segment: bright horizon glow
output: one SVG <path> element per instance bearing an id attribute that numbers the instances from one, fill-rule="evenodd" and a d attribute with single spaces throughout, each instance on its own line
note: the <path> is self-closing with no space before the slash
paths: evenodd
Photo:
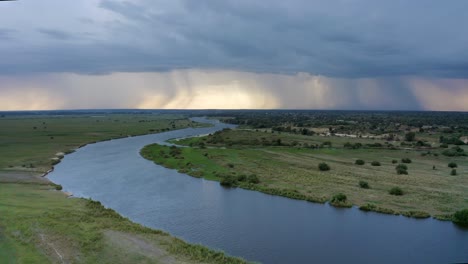
<path id="1" fill-rule="evenodd" d="M 167 72 L 115 73 L 104 75 L 63 74 L 31 75 L 20 79 L 0 76 L 0 110 L 51 110 L 74 109 L 262 109 L 369 110 L 406 110 L 449 111 L 468 111 L 467 81 L 458 79 L 428 79 L 412 77 L 394 79 L 353 79 L 331 78 L 303 73 L 292 75 L 244 72 L 223 70 L 193 70 L 176 70 Z M 403 87 L 397 91 L 391 85 L 396 82 Z M 449 90 L 443 88 L 448 86 L 453 88 Z M 401 98 L 401 94 L 406 94 L 406 98 Z"/>

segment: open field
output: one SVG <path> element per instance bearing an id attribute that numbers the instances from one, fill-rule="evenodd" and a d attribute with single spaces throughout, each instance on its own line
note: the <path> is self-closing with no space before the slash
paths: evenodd
<path id="1" fill-rule="evenodd" d="M 67 198 L 66 194 L 55 190 L 56 186 L 40 175 L 51 167 L 57 152 L 66 152 L 86 143 L 129 135 L 142 134 L 199 125 L 191 123 L 184 116 L 164 115 L 108 115 L 97 117 L 78 116 L 56 117 L 13 116 L 0 118 L 0 213 L 0 263 L 245 263 L 245 261 L 227 256 L 223 253 L 211 250 L 202 246 L 188 244 L 161 231 L 150 229 L 134 223 L 122 217 L 112 210 L 102 207 L 98 202 L 75 198 Z"/>
<path id="2" fill-rule="evenodd" d="M 180 115 L 157 115 L 116 114 L 112 115 L 42 116 L 8 116 L 0 118 L 0 148 L 2 155 L 0 159 L 0 170 L 24 170 L 38 172 L 44 172 L 48 170 L 57 153 L 71 151 L 80 146 L 88 143 L 133 135 L 139 135 L 183 128 L 197 125 Z"/>
<path id="3" fill-rule="evenodd" d="M 275 133 L 251 130 L 227 130 L 207 137 L 183 139 L 171 141 L 192 148 L 180 148 L 176 151 L 165 146 L 153 145 L 146 147 L 142 152 L 143 156 L 167 167 L 174 168 L 193 176 L 222 181 L 226 177 L 236 178 L 255 174 L 261 183 L 249 184 L 241 181 L 237 183 L 242 187 L 285 196 L 319 202 L 330 201 L 334 195 L 341 193 L 346 194 L 348 203 L 360 206 L 370 204 L 374 206 L 373 210 L 423 217 L 430 215 L 446 218 L 458 210 L 468 208 L 468 157 L 447 157 L 440 154 L 445 149 L 433 148 L 424 148 L 420 149 L 401 147 L 395 143 L 388 145 L 383 141 L 367 139 L 353 139 L 337 137 L 308 136 L 284 133 Z M 394 162 L 401 163 L 403 158 L 409 158 L 412 162 L 407 164 L 409 175 L 397 175 Z M 365 146 L 357 149 L 343 148 L 345 142 L 360 143 Z M 390 195 L 389 190 L 394 187 L 400 187 L 405 194 L 400 196 Z M 457 175 L 451 175 L 451 169 L 447 166 L 450 161 L 458 164 Z M 320 171 L 317 164 L 326 162 L 332 169 L 328 171 Z M 370 188 L 360 188 L 359 181 L 366 181 Z M 366 144 L 379 143 L 382 147 L 366 147 Z M 357 159 L 365 160 L 365 165 L 355 165 Z M 372 166 L 371 161 L 379 161 L 381 166 Z"/>

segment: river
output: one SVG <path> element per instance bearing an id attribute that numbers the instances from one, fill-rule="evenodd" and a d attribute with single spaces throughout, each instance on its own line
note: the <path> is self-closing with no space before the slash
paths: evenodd
<path id="1" fill-rule="evenodd" d="M 211 248 L 223 250 L 231 255 L 265 263 L 453 263 L 468 262 L 468 232 L 453 224 L 432 219 L 421 220 L 361 211 L 356 208 L 348 209 L 339 209 L 331 206 L 289 199 L 236 188 L 232 189 L 223 188 L 217 182 L 194 178 L 160 166 L 139 156 L 140 149 L 151 143 L 162 143 L 169 139 L 207 134 L 233 126 L 197 117 L 195 121 L 212 123 L 214 127 L 200 128 L 190 128 L 162 133 L 106 141 L 88 145 L 65 157 L 47 177 L 54 182 L 62 185 L 64 191 L 71 192 L 75 196 L 95 199 L 133 221 L 155 229 L 160 229 L 191 243 L 199 243 Z"/>

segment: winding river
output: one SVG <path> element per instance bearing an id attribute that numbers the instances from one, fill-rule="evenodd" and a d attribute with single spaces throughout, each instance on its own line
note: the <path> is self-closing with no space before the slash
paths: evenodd
<path id="1" fill-rule="evenodd" d="M 194 178 L 157 165 L 141 157 L 138 153 L 143 146 L 153 143 L 162 143 L 168 139 L 212 133 L 232 126 L 211 120 L 196 117 L 195 121 L 212 123 L 214 127 L 202 128 L 190 128 L 162 133 L 113 140 L 88 145 L 65 157 L 48 176 L 50 180 L 63 186 L 64 190 L 77 196 L 97 200 L 135 222 L 157 229 L 163 230 L 192 243 L 199 243 L 249 260 L 267 263 L 459 263 L 468 261 L 468 232 L 451 223 L 430 219 L 418 220 L 404 217 L 362 212 L 357 209 L 338 209 L 331 206 L 300 201 L 239 189 L 225 189 L 216 182 Z"/>

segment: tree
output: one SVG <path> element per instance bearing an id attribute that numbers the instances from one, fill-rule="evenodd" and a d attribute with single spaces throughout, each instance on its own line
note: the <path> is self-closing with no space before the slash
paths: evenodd
<path id="1" fill-rule="evenodd" d="M 409 132 L 405 134 L 405 140 L 409 142 L 410 142 L 414 141 L 416 136 L 415 132 Z"/>
<path id="2" fill-rule="evenodd" d="M 381 166 L 381 163 L 377 161 L 374 161 L 370 164 L 373 166 Z"/>
<path id="3" fill-rule="evenodd" d="M 457 168 L 458 167 L 456 163 L 454 162 L 450 162 L 448 165 L 448 167 L 454 169 L 452 168 Z"/>

